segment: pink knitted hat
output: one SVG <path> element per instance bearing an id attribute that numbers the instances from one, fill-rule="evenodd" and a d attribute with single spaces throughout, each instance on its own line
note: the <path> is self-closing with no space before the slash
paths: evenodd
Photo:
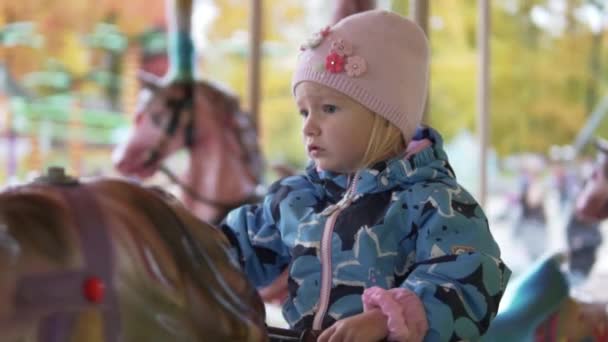
<path id="1" fill-rule="evenodd" d="M 299 57 L 292 81 L 292 93 L 301 81 L 312 81 L 330 87 L 350 97 L 395 125 L 402 131 L 405 141 L 409 142 L 421 120 L 427 93 L 427 85 L 429 65 L 428 43 L 424 33 L 415 23 L 395 13 L 383 10 L 372 10 L 346 17 L 331 28 L 327 27 L 314 35 L 301 48 L 302 52 Z"/>

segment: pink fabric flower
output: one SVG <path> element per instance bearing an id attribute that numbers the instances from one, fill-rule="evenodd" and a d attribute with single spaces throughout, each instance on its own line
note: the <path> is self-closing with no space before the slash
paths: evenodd
<path id="1" fill-rule="evenodd" d="M 331 29 L 330 30 L 330 26 L 327 26 L 324 28 L 319 32 L 320 34 L 323 38 L 327 37 L 330 33 Z"/>
<path id="2" fill-rule="evenodd" d="M 331 73 L 340 73 L 344 71 L 345 58 L 342 56 L 334 52 L 331 52 L 326 58 L 325 69 Z"/>
<path id="3" fill-rule="evenodd" d="M 352 56 L 347 58 L 347 61 L 345 67 L 346 72 L 348 76 L 353 77 L 357 77 L 361 75 L 367 70 L 367 66 L 366 62 L 364 58 L 359 56 Z"/>
<path id="4" fill-rule="evenodd" d="M 352 54 L 353 50 L 352 45 L 348 42 L 342 39 L 338 39 L 333 41 L 332 40 L 331 48 L 332 52 L 334 52 L 340 55 L 341 56 L 349 56 Z"/>
<path id="5" fill-rule="evenodd" d="M 364 311 L 379 308 L 387 318 L 387 325 L 389 332 L 388 341 L 399 341 L 418 342 L 423 340 L 428 329 L 428 325 L 426 315 L 423 304 L 415 293 L 407 289 L 401 288 L 397 288 L 386 290 L 379 287 L 372 287 L 365 290 L 362 296 Z"/>

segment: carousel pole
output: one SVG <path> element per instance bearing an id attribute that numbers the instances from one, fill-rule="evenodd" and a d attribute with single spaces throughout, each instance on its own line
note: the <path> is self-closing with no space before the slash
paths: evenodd
<path id="1" fill-rule="evenodd" d="M 15 175 L 16 171 L 16 160 L 15 141 L 15 137 L 13 127 L 13 114 L 10 107 L 10 99 L 8 96 L 0 98 L 0 107 L 5 109 L 4 122 L 3 129 L 5 138 L 7 142 L 6 146 L 7 148 L 7 163 L 6 176 L 9 180 Z"/>
<path id="2" fill-rule="evenodd" d="M 489 44 L 490 32 L 490 0 L 478 0 L 478 8 L 479 12 L 478 19 L 478 28 L 477 33 L 479 66 L 478 75 L 478 93 L 477 97 L 478 103 L 478 107 L 477 126 L 479 142 L 479 186 L 478 199 L 481 206 L 485 206 L 487 193 L 487 147 L 489 140 L 489 119 L 490 97 L 489 85 L 490 71 L 490 48 Z"/>
<path id="3" fill-rule="evenodd" d="M 82 106 L 79 96 L 76 96 L 73 103 L 69 121 L 69 131 L 68 152 L 70 163 L 71 175 L 80 176 L 82 171 L 82 158 L 84 146 L 84 136 L 83 132 L 84 126 L 82 122 L 82 117 L 83 113 Z"/>
<path id="4" fill-rule="evenodd" d="M 250 56 L 248 74 L 249 83 L 248 87 L 249 91 L 248 97 L 249 101 L 249 112 L 256 128 L 259 129 L 259 117 L 260 95 L 260 86 L 261 56 L 262 32 L 262 23 L 263 7 L 262 0 L 251 0 L 250 23 L 250 47 Z"/>
<path id="5" fill-rule="evenodd" d="M 194 80 L 195 73 L 194 66 L 196 65 L 195 60 L 194 45 L 191 36 L 191 20 L 193 5 L 193 0 L 167 0 L 167 8 L 169 29 L 168 36 L 168 47 L 169 69 L 165 77 L 165 81 L 177 81 L 190 82 Z"/>
<path id="6" fill-rule="evenodd" d="M 16 135 L 14 131 L 14 114 L 11 110 L 10 95 L 7 97 L 6 114 L 6 133 L 5 133 L 7 144 L 7 179 L 11 179 L 16 175 L 17 169 L 16 140 Z M 11 57 L 8 47 L 5 47 L 1 50 L 5 53 L 1 56 L 5 62 L 5 66 L 4 81 L 5 89 L 9 89 L 9 77 L 11 62 Z M 8 7 L 4 7 L 4 14 L 5 24 L 11 24 L 13 17 L 9 11 Z"/>
<path id="7" fill-rule="evenodd" d="M 428 39 L 430 40 L 428 29 L 429 5 L 430 7 L 429 0 L 410 0 L 410 6 L 409 11 L 411 19 L 415 21 L 421 28 L 424 32 Z M 430 76 L 429 78 L 427 88 L 428 94 L 424 105 L 422 121 L 424 123 L 429 123 L 430 119 L 428 113 L 428 104 L 430 96 Z"/>
<path id="8" fill-rule="evenodd" d="M 376 7 L 376 0 L 337 0 L 335 6 L 331 22 L 332 26 L 342 19 L 348 16 L 361 12 L 373 9 Z"/>
<path id="9" fill-rule="evenodd" d="M 409 10 L 411 18 L 417 23 L 428 36 L 428 28 L 429 6 L 429 0 L 410 0 L 410 8 Z"/>
<path id="10" fill-rule="evenodd" d="M 139 53 L 140 49 L 137 45 L 133 44 L 128 47 L 125 56 L 125 65 L 122 80 L 123 87 L 122 102 L 122 111 L 127 119 L 131 122 L 134 115 L 137 99 L 137 95 L 139 91 L 139 83 L 137 79 L 137 72 L 140 68 L 139 61 Z"/>
<path id="11" fill-rule="evenodd" d="M 40 144 L 39 139 L 38 132 L 32 132 L 29 137 L 30 145 L 30 149 L 29 154 L 27 160 L 27 164 L 26 168 L 30 171 L 34 170 L 37 173 L 42 171 L 42 163 L 43 165 L 42 157 L 40 149 Z"/>

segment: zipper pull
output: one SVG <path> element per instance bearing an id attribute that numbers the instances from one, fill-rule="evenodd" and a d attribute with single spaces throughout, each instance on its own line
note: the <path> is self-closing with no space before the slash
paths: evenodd
<path id="1" fill-rule="evenodd" d="M 360 194 L 355 194 L 358 174 L 358 171 L 352 179 L 352 182 L 347 189 L 342 199 L 338 203 L 329 206 L 322 211 L 321 215 L 325 216 L 329 216 L 339 209 L 343 209 L 347 208 L 351 204 L 360 197 Z"/>
<path id="2" fill-rule="evenodd" d="M 322 211 L 321 215 L 325 216 L 329 216 L 339 209 L 342 210 L 348 207 L 349 206 L 361 196 L 358 193 L 357 195 L 351 194 L 347 194 L 337 203 L 329 206 Z"/>
<path id="3" fill-rule="evenodd" d="M 321 213 L 322 216 L 329 216 L 335 212 L 338 208 L 338 204 L 332 204 L 334 205 L 330 205 L 324 209 Z"/>

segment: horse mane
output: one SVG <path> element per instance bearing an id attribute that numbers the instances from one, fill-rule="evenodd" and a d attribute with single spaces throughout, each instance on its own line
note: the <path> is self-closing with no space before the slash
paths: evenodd
<path id="1" fill-rule="evenodd" d="M 242 111 L 239 98 L 234 92 L 220 83 L 206 80 L 197 80 L 196 85 L 201 88 L 201 92 L 222 114 L 230 116 L 225 120 L 227 127 L 233 130 L 238 140 L 239 144 L 244 150 L 246 164 L 255 180 L 258 184 L 262 183 L 264 163 L 258 139 L 258 131 L 254 121 L 248 112 Z"/>
<path id="2" fill-rule="evenodd" d="M 241 339 L 247 336 L 247 331 L 242 329 L 244 325 L 254 325 L 246 320 L 257 316 L 264 310 L 263 305 L 253 287 L 231 262 L 226 250 L 229 245 L 225 236 L 215 228 L 201 221 L 191 214 L 177 199 L 156 187 L 152 190 L 118 180 L 106 180 L 92 184 L 91 189 L 96 192 L 111 194 L 110 198 L 121 198 L 123 206 L 130 206 L 130 210 L 143 213 L 153 224 L 153 231 L 167 246 L 178 270 L 184 279 L 188 279 L 194 292 L 189 300 L 197 302 L 200 312 L 194 316 L 201 317 L 196 323 L 197 331 L 205 331 L 207 335 L 218 330 L 205 316 L 205 308 L 221 305 L 230 313 L 231 318 L 223 323 L 231 324 L 231 328 L 223 331 L 230 331 L 230 336 Z M 230 300 L 232 291 L 236 294 L 239 300 Z M 225 278 L 227 282 L 218 281 Z M 219 340 L 223 336 L 217 336 Z"/>
<path id="3" fill-rule="evenodd" d="M 56 199 L 41 192 L 26 192 L 8 191 L 0 194 L 0 251 L 9 256 L 15 252 L 38 254 L 55 265 L 67 265 L 73 249 L 69 247 L 69 240 L 64 228 L 67 218 L 64 205 Z M 3 261 L 7 260 L 3 257 Z"/>

